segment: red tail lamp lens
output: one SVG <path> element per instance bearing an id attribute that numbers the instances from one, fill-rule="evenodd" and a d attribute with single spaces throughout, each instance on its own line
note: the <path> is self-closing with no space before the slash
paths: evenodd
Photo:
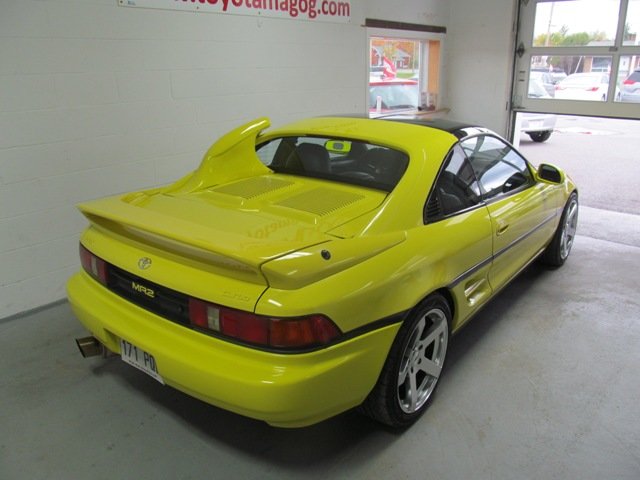
<path id="1" fill-rule="evenodd" d="M 271 320 L 266 317 L 262 317 L 246 312 L 225 309 L 221 309 L 221 332 L 228 336 L 251 343 L 265 345 L 269 345 L 269 321 Z"/>
<path id="2" fill-rule="evenodd" d="M 106 286 L 108 278 L 107 265 L 105 261 L 96 256 L 81 244 L 80 245 L 80 254 L 81 264 L 84 270 L 95 279 Z"/>
<path id="3" fill-rule="evenodd" d="M 300 347 L 312 344 L 325 344 L 337 337 L 340 333 L 335 324 L 326 317 L 319 315 L 294 320 L 277 320 L 273 319 L 271 323 L 271 345 L 275 347 Z"/>
<path id="4" fill-rule="evenodd" d="M 191 324 L 201 329 L 209 330 L 240 341 L 245 343 L 283 349 L 312 347 L 329 343 L 342 333 L 331 320 L 321 315 L 317 315 L 292 319 L 271 318 L 215 305 L 196 299 L 189 299 L 189 311 Z"/>

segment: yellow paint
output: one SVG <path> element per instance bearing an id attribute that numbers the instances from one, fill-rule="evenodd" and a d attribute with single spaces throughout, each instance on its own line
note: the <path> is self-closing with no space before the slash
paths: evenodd
<path id="1" fill-rule="evenodd" d="M 197 170 L 168 187 L 127 194 L 82 204 L 79 208 L 91 222 L 80 239 L 87 249 L 114 265 L 150 282 L 211 302 L 264 315 L 286 317 L 320 313 L 330 317 L 344 333 L 366 327 L 371 322 L 408 312 L 435 290 L 446 291 L 452 300 L 454 331 L 464 324 L 485 302 L 550 240 L 563 206 L 574 187 L 564 175 L 561 186 L 539 181 L 537 186 L 498 202 L 428 225 L 423 224 L 423 210 L 430 187 L 449 149 L 457 142 L 449 133 L 418 126 L 378 120 L 346 118 L 315 118 L 263 133 L 270 123 L 265 118 L 251 122 L 226 135 L 211 147 Z M 265 352 L 204 335 L 154 315 L 109 292 L 82 271 L 68 281 L 68 296 L 74 312 L 87 329 L 110 349 L 118 353 L 120 337 L 153 354 L 166 383 L 214 405 L 280 426 L 300 426 L 317 422 L 361 403 L 375 384 L 400 324 L 387 325 L 311 353 L 287 354 Z M 338 183 L 273 173 L 256 157 L 254 145 L 282 135 L 294 136 L 304 134 L 367 141 L 404 151 L 411 157 L 406 173 L 391 193 Z M 500 258 L 492 260 L 493 254 L 551 215 L 554 219 Z M 534 198 L 545 199 L 535 208 L 518 208 Z M 513 228 L 507 236 L 497 236 L 505 221 Z M 152 265 L 142 270 L 137 265 L 146 256 Z M 343 207 L 328 208 L 338 198 Z"/>

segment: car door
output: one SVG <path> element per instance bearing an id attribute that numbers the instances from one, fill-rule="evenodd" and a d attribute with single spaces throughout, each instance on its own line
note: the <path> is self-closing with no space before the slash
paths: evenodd
<path id="1" fill-rule="evenodd" d="M 441 274 L 448 280 L 447 289 L 453 293 L 455 304 L 452 329 L 456 330 L 487 300 L 491 297 L 491 289 L 488 278 L 492 257 L 492 228 L 489 213 L 482 201 L 480 187 L 471 166 L 460 146 L 455 145 L 445 160 L 427 200 L 424 213 L 425 225 L 422 229 L 423 237 L 421 243 L 429 252 L 430 257 L 438 257 L 439 261 L 434 262 L 432 270 Z"/>
<path id="2" fill-rule="evenodd" d="M 493 289 L 499 289 L 542 251 L 552 234 L 556 212 L 550 195 L 552 187 L 546 184 L 537 183 L 526 160 L 504 141 L 492 135 L 484 134 L 463 141 L 462 146 L 478 179 L 482 193 L 482 199 L 486 203 L 491 220 L 493 241 L 493 260 L 489 274 L 489 281 Z"/>

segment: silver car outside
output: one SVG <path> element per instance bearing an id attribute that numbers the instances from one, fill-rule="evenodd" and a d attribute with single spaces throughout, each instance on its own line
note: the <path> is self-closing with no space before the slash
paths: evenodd
<path id="1" fill-rule="evenodd" d="M 629 75 L 622 83 L 620 86 L 620 94 L 619 99 L 621 102 L 625 102 L 640 103 L 640 69 L 637 69 Z"/>

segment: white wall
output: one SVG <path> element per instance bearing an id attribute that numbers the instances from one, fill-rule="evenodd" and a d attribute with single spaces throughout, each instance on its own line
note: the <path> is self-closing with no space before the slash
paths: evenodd
<path id="1" fill-rule="evenodd" d="M 416 24 L 436 26 L 447 26 L 449 22 L 449 13 L 450 9 L 448 0 L 405 0 L 401 1 L 389 0 L 377 0 L 365 1 L 365 17 L 374 19 L 396 21 Z"/>
<path id="2" fill-rule="evenodd" d="M 508 116 L 507 104 L 510 93 L 514 37 L 512 32 L 517 0 L 449 0 L 450 12 L 447 36 L 447 74 L 448 105 L 451 109 L 450 117 L 476 123 L 492 129 L 503 135 L 507 134 Z"/>
<path id="3" fill-rule="evenodd" d="M 65 297 L 64 281 L 78 268 L 78 236 L 85 223 L 73 206 L 82 200 L 157 185 L 176 179 L 195 167 L 209 144 L 230 128 L 257 116 L 269 115 L 275 124 L 310 115 L 365 110 L 366 55 L 361 2 L 352 2 L 352 23 L 342 24 L 118 7 L 118 0 L 0 0 L 0 319 Z"/>
<path id="4" fill-rule="evenodd" d="M 65 297 L 64 282 L 78 267 L 77 241 L 85 222 L 73 205 L 100 196 L 160 185 L 173 180 L 196 167 L 209 144 L 228 129 L 257 116 L 269 115 L 274 124 L 323 113 L 366 112 L 368 46 L 364 18 L 446 26 L 444 95 L 458 118 L 482 122 L 500 131 L 507 118 L 502 106 L 508 86 L 510 12 L 516 0 L 405 0 L 351 0 L 351 23 L 339 24 L 119 7 L 117 0 L 0 0 L 0 319 Z"/>

